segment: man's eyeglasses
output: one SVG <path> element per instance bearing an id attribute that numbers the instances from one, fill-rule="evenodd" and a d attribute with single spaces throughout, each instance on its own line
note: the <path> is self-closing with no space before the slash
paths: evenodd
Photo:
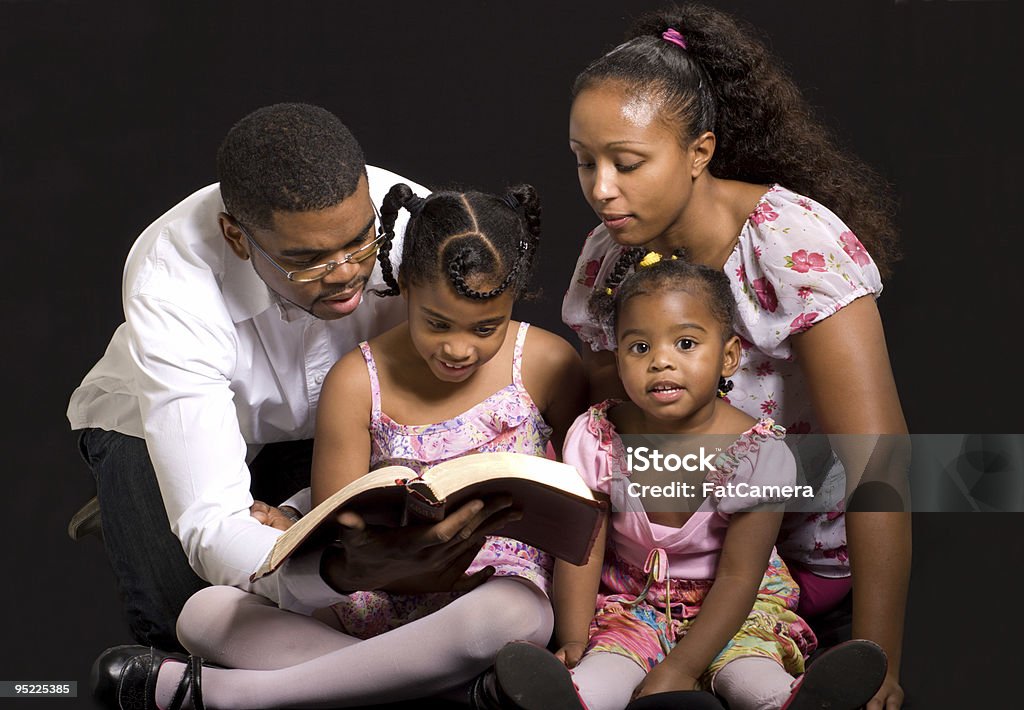
<path id="1" fill-rule="evenodd" d="M 321 280 L 340 266 L 351 263 L 359 263 L 375 256 L 381 243 L 385 236 L 382 230 L 373 240 L 350 253 L 346 254 L 339 260 L 334 260 L 313 266 L 292 270 L 283 267 L 261 247 L 241 223 L 235 218 L 235 224 L 254 248 L 276 268 L 284 274 L 290 282 L 305 283 Z M 381 223 L 380 215 L 375 205 L 373 207 L 377 226 Z"/>

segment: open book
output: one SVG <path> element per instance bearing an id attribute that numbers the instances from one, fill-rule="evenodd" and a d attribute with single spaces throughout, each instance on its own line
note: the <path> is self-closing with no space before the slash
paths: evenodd
<path id="1" fill-rule="evenodd" d="M 276 570 L 295 551 L 319 536 L 336 532 L 335 516 L 343 507 L 361 514 L 368 524 L 397 526 L 437 522 L 468 500 L 509 494 L 524 517 L 510 523 L 495 534 L 520 540 L 578 566 L 587 561 L 600 526 L 601 513 L 608 508 L 605 502 L 597 500 L 573 466 L 541 457 L 518 453 L 488 452 L 465 455 L 437 464 L 419 476 L 409 467 L 394 465 L 372 471 L 338 491 L 313 509 L 279 537 L 264 563 L 251 577 L 251 582 Z"/>

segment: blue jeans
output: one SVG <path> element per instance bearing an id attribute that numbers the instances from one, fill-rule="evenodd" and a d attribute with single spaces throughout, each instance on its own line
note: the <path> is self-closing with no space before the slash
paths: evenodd
<path id="1" fill-rule="evenodd" d="M 209 584 L 192 571 L 179 539 L 172 533 L 146 445 L 145 440 L 116 432 L 87 428 L 81 434 L 79 444 L 82 455 L 91 468 L 96 481 L 105 550 L 117 580 L 122 603 L 130 630 L 138 642 L 168 651 L 182 650 L 175 633 L 176 622 L 183 605 L 192 594 Z M 267 445 L 250 466 L 253 483 L 251 489 L 255 498 L 275 505 L 309 484 L 312 441 L 298 441 Z"/>

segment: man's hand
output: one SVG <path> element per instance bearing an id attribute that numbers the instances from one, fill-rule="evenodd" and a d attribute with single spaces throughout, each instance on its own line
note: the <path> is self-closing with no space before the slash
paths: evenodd
<path id="1" fill-rule="evenodd" d="M 357 590 L 385 590 L 406 593 L 438 591 L 466 591 L 482 583 L 493 573 L 493 568 L 488 567 L 470 576 L 464 575 L 466 570 L 484 543 L 485 537 L 521 516 L 521 512 L 510 509 L 512 499 L 505 497 L 485 502 L 477 500 L 468 502 L 436 524 L 394 528 L 367 525 L 360 515 L 346 510 L 337 516 L 339 527 L 338 539 L 325 550 L 321 560 L 320 574 L 330 586 L 341 594 Z"/>
<path id="2" fill-rule="evenodd" d="M 279 508 L 271 506 L 264 502 L 255 500 L 250 509 L 250 515 L 262 524 L 281 530 L 286 530 L 294 524 L 295 519 Z"/>

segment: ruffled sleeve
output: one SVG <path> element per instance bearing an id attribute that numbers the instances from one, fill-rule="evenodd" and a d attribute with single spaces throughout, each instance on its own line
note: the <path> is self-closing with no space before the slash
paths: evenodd
<path id="1" fill-rule="evenodd" d="M 574 466 L 591 490 L 609 495 L 611 491 L 612 465 L 609 454 L 610 449 L 611 425 L 605 416 L 606 402 L 591 408 L 578 417 L 568 431 L 563 448 L 563 462 Z"/>
<path id="2" fill-rule="evenodd" d="M 577 262 L 574 273 L 563 300 L 562 311 L 563 322 L 577 334 L 582 342 L 586 344 L 594 351 L 615 349 L 614 334 L 608 332 L 590 316 L 587 306 L 591 295 L 596 290 L 603 288 L 608 276 L 623 249 L 613 241 L 606 228 L 602 224 L 588 234 Z"/>
<path id="3" fill-rule="evenodd" d="M 836 215 L 818 203 L 775 185 L 764 196 L 742 230 L 738 245 L 725 266 L 737 301 L 739 334 L 766 354 L 778 358 L 788 358 L 790 354 L 789 336 L 806 330 L 861 296 L 881 293 L 882 285 L 878 269 L 856 236 Z"/>
<path id="4" fill-rule="evenodd" d="M 730 514 L 751 509 L 764 504 L 781 503 L 794 497 L 798 493 L 796 463 L 792 453 L 784 441 L 785 429 L 766 417 L 738 438 L 734 443 L 719 455 L 715 462 L 715 472 L 707 477 L 706 481 L 716 486 L 709 497 L 720 514 Z"/>

